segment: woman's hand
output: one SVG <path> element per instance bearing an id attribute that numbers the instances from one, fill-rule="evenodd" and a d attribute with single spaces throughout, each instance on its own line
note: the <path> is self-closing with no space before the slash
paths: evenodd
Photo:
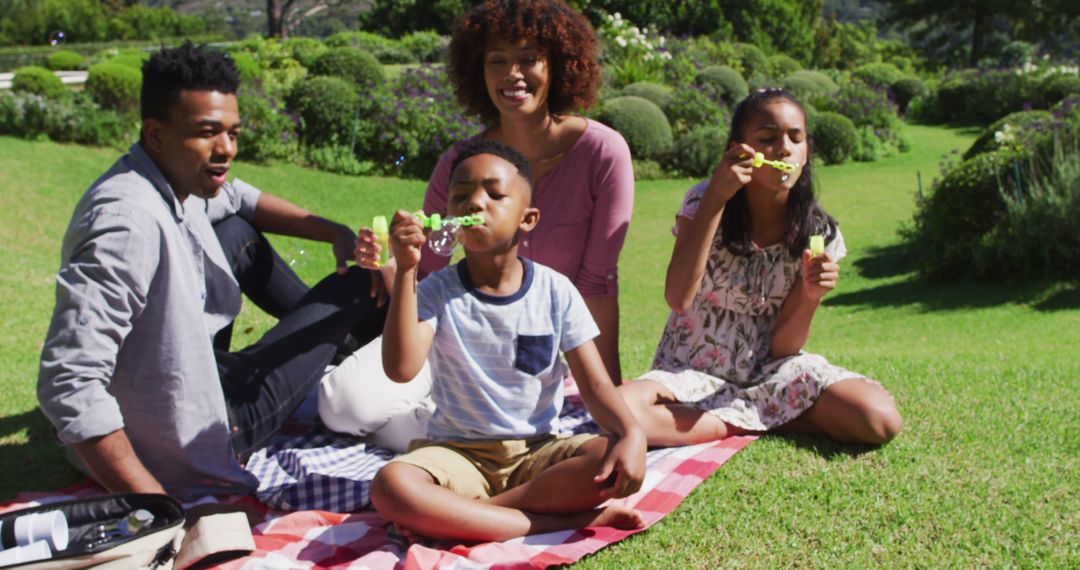
<path id="1" fill-rule="evenodd" d="M 744 143 L 732 143 L 731 147 L 725 153 L 710 180 L 707 191 L 714 193 L 725 204 L 741 188 L 750 181 L 753 171 L 753 163 L 752 159 L 756 151 Z"/>
<path id="2" fill-rule="evenodd" d="M 809 250 L 804 250 L 802 257 L 802 275 L 804 296 L 812 300 L 820 300 L 823 296 L 836 287 L 840 272 L 840 267 L 826 252 L 814 258 Z"/>
<path id="3" fill-rule="evenodd" d="M 331 241 L 333 251 L 336 261 L 337 269 L 337 273 L 343 275 L 348 271 L 347 261 L 354 259 L 354 250 L 357 237 L 355 233 L 347 226 L 340 224 L 336 224 Z"/>
<path id="4" fill-rule="evenodd" d="M 359 229 L 354 245 L 354 258 L 357 265 L 366 269 L 378 269 L 381 265 L 381 258 L 383 247 L 373 230 L 365 227 Z"/>
<path id="5" fill-rule="evenodd" d="M 394 215 L 391 223 L 389 241 L 392 254 L 396 261 L 398 272 L 410 270 L 418 266 L 421 256 L 421 248 L 426 241 L 426 237 L 422 224 L 412 213 L 404 210 L 398 210 Z"/>

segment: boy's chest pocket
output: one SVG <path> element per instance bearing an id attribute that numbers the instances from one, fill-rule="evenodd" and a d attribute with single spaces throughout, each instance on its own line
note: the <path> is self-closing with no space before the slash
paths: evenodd
<path id="1" fill-rule="evenodd" d="M 527 374 L 538 374 L 550 366 L 553 359 L 553 335 L 519 335 L 516 340 L 515 368 Z"/>

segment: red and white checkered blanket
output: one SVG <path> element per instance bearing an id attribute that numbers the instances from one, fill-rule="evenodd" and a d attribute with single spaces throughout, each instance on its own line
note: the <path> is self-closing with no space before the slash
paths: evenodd
<path id="1" fill-rule="evenodd" d="M 551 565 L 568 564 L 639 531 L 624 531 L 603 527 L 534 535 L 499 543 L 490 543 L 468 546 L 446 542 L 410 543 L 374 511 L 345 514 L 316 511 L 282 512 L 259 505 L 267 520 L 252 529 L 257 550 L 248 557 L 223 564 L 222 569 L 308 568 L 313 569 L 423 569 L 447 567 L 489 569 L 514 568 L 544 568 Z M 752 437 L 733 437 L 715 443 L 649 451 L 646 480 L 638 493 L 620 501 L 641 511 L 648 528 L 669 513 L 699 484 L 738 451 L 756 438 Z M 87 482 L 55 493 L 23 493 L 15 501 L 0 503 L 0 513 L 45 503 L 100 494 L 101 490 Z M 250 497 L 219 497 L 219 501 L 230 503 L 257 503 Z"/>

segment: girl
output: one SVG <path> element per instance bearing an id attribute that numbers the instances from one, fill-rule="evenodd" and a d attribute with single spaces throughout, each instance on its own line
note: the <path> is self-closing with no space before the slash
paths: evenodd
<path id="1" fill-rule="evenodd" d="M 691 188 L 685 197 L 675 226 L 676 242 L 667 273 L 665 297 L 672 310 L 649 373 L 619 388 L 647 434 L 649 444 L 663 446 L 693 444 L 742 433 L 784 430 L 823 433 L 839 441 L 881 444 L 893 439 L 902 423 L 893 399 L 881 385 L 801 350 L 809 335 L 813 315 L 823 296 L 835 287 L 839 276 L 837 261 L 847 253 L 837 223 L 820 208 L 814 197 L 805 114 L 801 104 L 783 89 L 755 91 L 734 109 L 728 149 L 711 179 Z M 796 166 L 790 173 L 768 166 L 752 167 L 755 153 Z M 810 235 L 823 234 L 827 244 L 824 254 L 813 257 L 807 248 Z"/>

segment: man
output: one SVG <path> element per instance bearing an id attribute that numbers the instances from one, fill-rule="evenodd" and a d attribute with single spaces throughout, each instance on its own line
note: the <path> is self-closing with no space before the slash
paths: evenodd
<path id="1" fill-rule="evenodd" d="M 379 280 L 360 268 L 345 269 L 356 238 L 351 230 L 238 181 L 226 181 L 241 124 L 236 97 L 239 76 L 228 56 L 188 44 L 154 54 L 143 67 L 141 140 L 86 192 L 76 208 L 64 239 L 55 310 L 42 353 L 38 385 L 38 399 L 74 462 L 109 491 L 168 493 L 185 499 L 212 492 L 252 492 L 258 482 L 240 466 L 250 454 L 264 445 L 313 388 L 347 337 L 365 342 L 380 332 L 385 313 L 370 293 Z M 308 290 L 273 251 L 260 230 L 331 242 L 338 261 L 338 272 Z M 281 321 L 260 340 L 237 353 L 228 353 L 231 323 L 240 309 L 242 292 Z"/>

